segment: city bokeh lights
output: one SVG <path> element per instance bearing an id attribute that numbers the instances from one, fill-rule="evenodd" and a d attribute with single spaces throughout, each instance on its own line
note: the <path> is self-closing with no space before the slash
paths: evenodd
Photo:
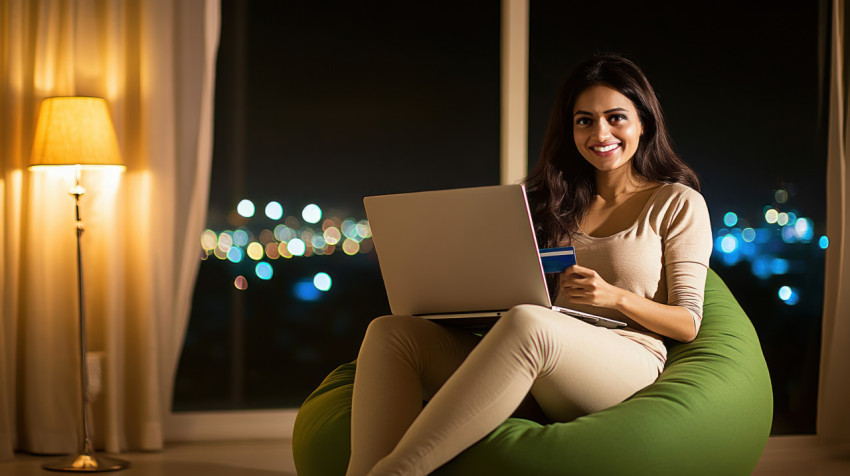
<path id="1" fill-rule="evenodd" d="M 211 257 L 229 261 L 235 265 L 246 259 L 256 262 L 252 279 L 269 280 L 274 279 L 276 264 L 293 259 L 313 258 L 332 255 L 339 251 L 348 257 L 372 252 L 371 230 L 368 220 L 349 217 L 323 217 L 323 210 L 316 204 L 309 204 L 301 209 L 301 217 L 283 216 L 284 206 L 272 200 L 265 207 L 265 217 L 272 220 L 275 224 L 257 230 L 253 229 L 251 220 L 246 220 L 238 229 L 217 232 L 209 229 L 202 231 L 200 239 L 204 259 Z M 788 207 L 794 195 L 783 188 L 773 192 L 773 202 L 757 212 L 728 211 L 723 213 L 720 227 L 716 228 L 713 255 L 723 266 L 735 266 L 746 262 L 753 276 L 761 280 L 782 276 L 791 279 L 805 271 L 806 261 L 813 250 L 821 253 L 830 245 L 827 235 L 816 236 L 817 224 L 798 210 Z M 292 294 L 301 301 L 316 301 L 331 289 L 332 277 L 322 272 L 311 276 L 299 277 Z M 807 296 L 801 295 L 800 288 L 789 282 L 776 291 L 776 295 L 785 305 L 794 306 Z M 244 199 L 236 207 L 237 214 L 245 218 L 253 218 L 255 210 L 252 200 Z M 240 274 L 234 282 L 234 288 L 241 290 L 247 289 L 250 279 Z M 276 272 L 287 273 L 285 268 Z"/>
<path id="2" fill-rule="evenodd" d="M 275 274 L 291 272 L 286 268 L 277 269 L 287 260 L 319 257 L 332 255 L 339 251 L 348 256 L 371 253 L 374 249 L 371 239 L 371 230 L 368 220 L 349 217 L 343 218 L 333 216 L 324 218 L 322 209 L 317 204 L 309 204 L 302 209 L 301 220 L 293 216 L 283 217 L 283 204 L 272 200 L 265 207 L 265 217 L 255 217 L 255 206 L 251 200 L 245 199 L 240 201 L 236 208 L 237 214 L 245 219 L 237 229 L 217 231 L 207 229 L 202 232 L 200 238 L 203 260 L 212 257 L 238 265 L 246 260 L 256 262 L 252 273 L 240 272 L 232 284 L 239 291 L 247 290 L 251 279 L 266 281 L 274 279 Z M 298 277 L 292 293 L 300 301 L 316 301 L 332 288 L 332 278 L 327 272 L 320 272 L 310 276 Z M 275 222 L 270 227 L 266 218 Z M 260 225 L 259 230 L 254 227 L 255 223 Z M 316 226 L 321 221 L 321 228 Z"/>
<path id="3" fill-rule="evenodd" d="M 723 227 L 716 229 L 713 255 L 723 266 L 734 266 L 744 263 L 749 264 L 751 274 L 760 280 L 767 280 L 773 277 L 780 276 L 790 281 L 794 279 L 803 280 L 808 262 L 814 257 L 812 253 L 822 253 L 828 247 L 829 241 L 826 236 L 815 237 L 817 226 L 811 218 L 806 217 L 798 210 L 788 207 L 795 194 L 784 188 L 773 192 L 773 203 L 764 207 L 760 212 L 748 215 L 756 218 L 751 221 L 746 219 L 745 215 L 730 211 L 725 213 L 722 220 Z M 803 296 L 799 286 L 785 284 L 778 288 L 776 294 L 780 301 L 789 306 L 795 306 L 804 299 L 817 299 L 821 296 Z"/>

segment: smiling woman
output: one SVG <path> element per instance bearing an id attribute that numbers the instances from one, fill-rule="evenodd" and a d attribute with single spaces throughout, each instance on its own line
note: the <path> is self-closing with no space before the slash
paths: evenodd
<path id="1" fill-rule="evenodd" d="M 697 172 L 709 207 L 715 244 L 710 265 L 729 285 L 758 330 L 771 373 L 776 400 L 774 434 L 814 433 L 818 387 L 821 315 L 823 311 L 826 210 L 823 182 L 826 172 L 826 55 L 827 14 L 820 9 L 829 2 L 779 3 L 759 0 L 744 3 L 727 1 L 697 8 L 696 15 L 684 15 L 678 2 L 663 0 L 648 3 L 614 0 L 602 4 L 586 2 L 531 2 L 529 93 L 529 169 L 541 156 L 541 145 L 557 82 L 576 64 L 597 50 L 618 52 L 636 61 L 645 70 L 665 108 L 664 113 L 678 152 Z M 599 34 L 597 27 L 585 20 L 613 13 L 640 27 L 640 35 Z M 785 301 L 779 293 L 785 285 L 797 292 Z M 640 116 L 645 136 L 651 126 Z M 758 111 L 756 117 L 742 111 Z M 730 211 L 736 219 L 727 223 Z M 596 114 L 606 109 L 585 111 Z"/>

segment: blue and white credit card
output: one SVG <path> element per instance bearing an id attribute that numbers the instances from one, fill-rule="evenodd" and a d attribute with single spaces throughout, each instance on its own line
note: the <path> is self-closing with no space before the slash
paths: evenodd
<path id="1" fill-rule="evenodd" d="M 556 248 L 539 249 L 539 252 L 543 268 L 545 273 L 558 273 L 562 272 L 569 267 L 577 264 L 574 247 L 560 247 Z"/>

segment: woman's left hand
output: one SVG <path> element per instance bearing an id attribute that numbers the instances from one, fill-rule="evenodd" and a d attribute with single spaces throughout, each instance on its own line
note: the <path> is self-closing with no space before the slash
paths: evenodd
<path id="1" fill-rule="evenodd" d="M 561 275 L 560 283 L 564 293 L 571 302 L 609 308 L 616 308 L 622 294 L 622 290 L 608 283 L 593 270 L 577 265 L 573 265 L 564 271 Z"/>

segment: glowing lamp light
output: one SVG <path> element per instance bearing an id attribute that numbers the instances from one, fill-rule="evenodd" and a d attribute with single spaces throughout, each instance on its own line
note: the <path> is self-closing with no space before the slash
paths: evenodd
<path id="1" fill-rule="evenodd" d="M 725 225 L 729 227 L 735 226 L 738 222 L 738 216 L 733 212 L 727 212 L 724 216 L 723 220 Z"/>
<path id="2" fill-rule="evenodd" d="M 319 272 L 314 276 L 313 280 L 313 284 L 315 288 L 321 291 L 325 292 L 329 291 L 332 285 L 332 279 L 328 274 L 323 272 Z"/>
<path id="3" fill-rule="evenodd" d="M 270 280 L 273 275 L 273 269 L 271 265 L 267 262 L 261 261 L 255 267 L 255 272 L 258 277 L 263 280 Z"/>
<path id="4" fill-rule="evenodd" d="M 315 224 L 321 220 L 322 215 L 322 211 L 318 205 L 314 204 L 308 204 L 302 211 L 302 217 L 306 222 Z"/>
<path id="5" fill-rule="evenodd" d="M 245 218 L 249 218 L 254 216 L 255 212 L 255 208 L 254 203 L 247 199 L 243 199 L 237 206 L 237 213 Z"/>
<path id="6" fill-rule="evenodd" d="M 279 220 L 283 215 L 283 208 L 280 203 L 275 201 L 271 201 L 266 205 L 265 209 L 265 213 L 267 217 L 273 220 Z"/>

